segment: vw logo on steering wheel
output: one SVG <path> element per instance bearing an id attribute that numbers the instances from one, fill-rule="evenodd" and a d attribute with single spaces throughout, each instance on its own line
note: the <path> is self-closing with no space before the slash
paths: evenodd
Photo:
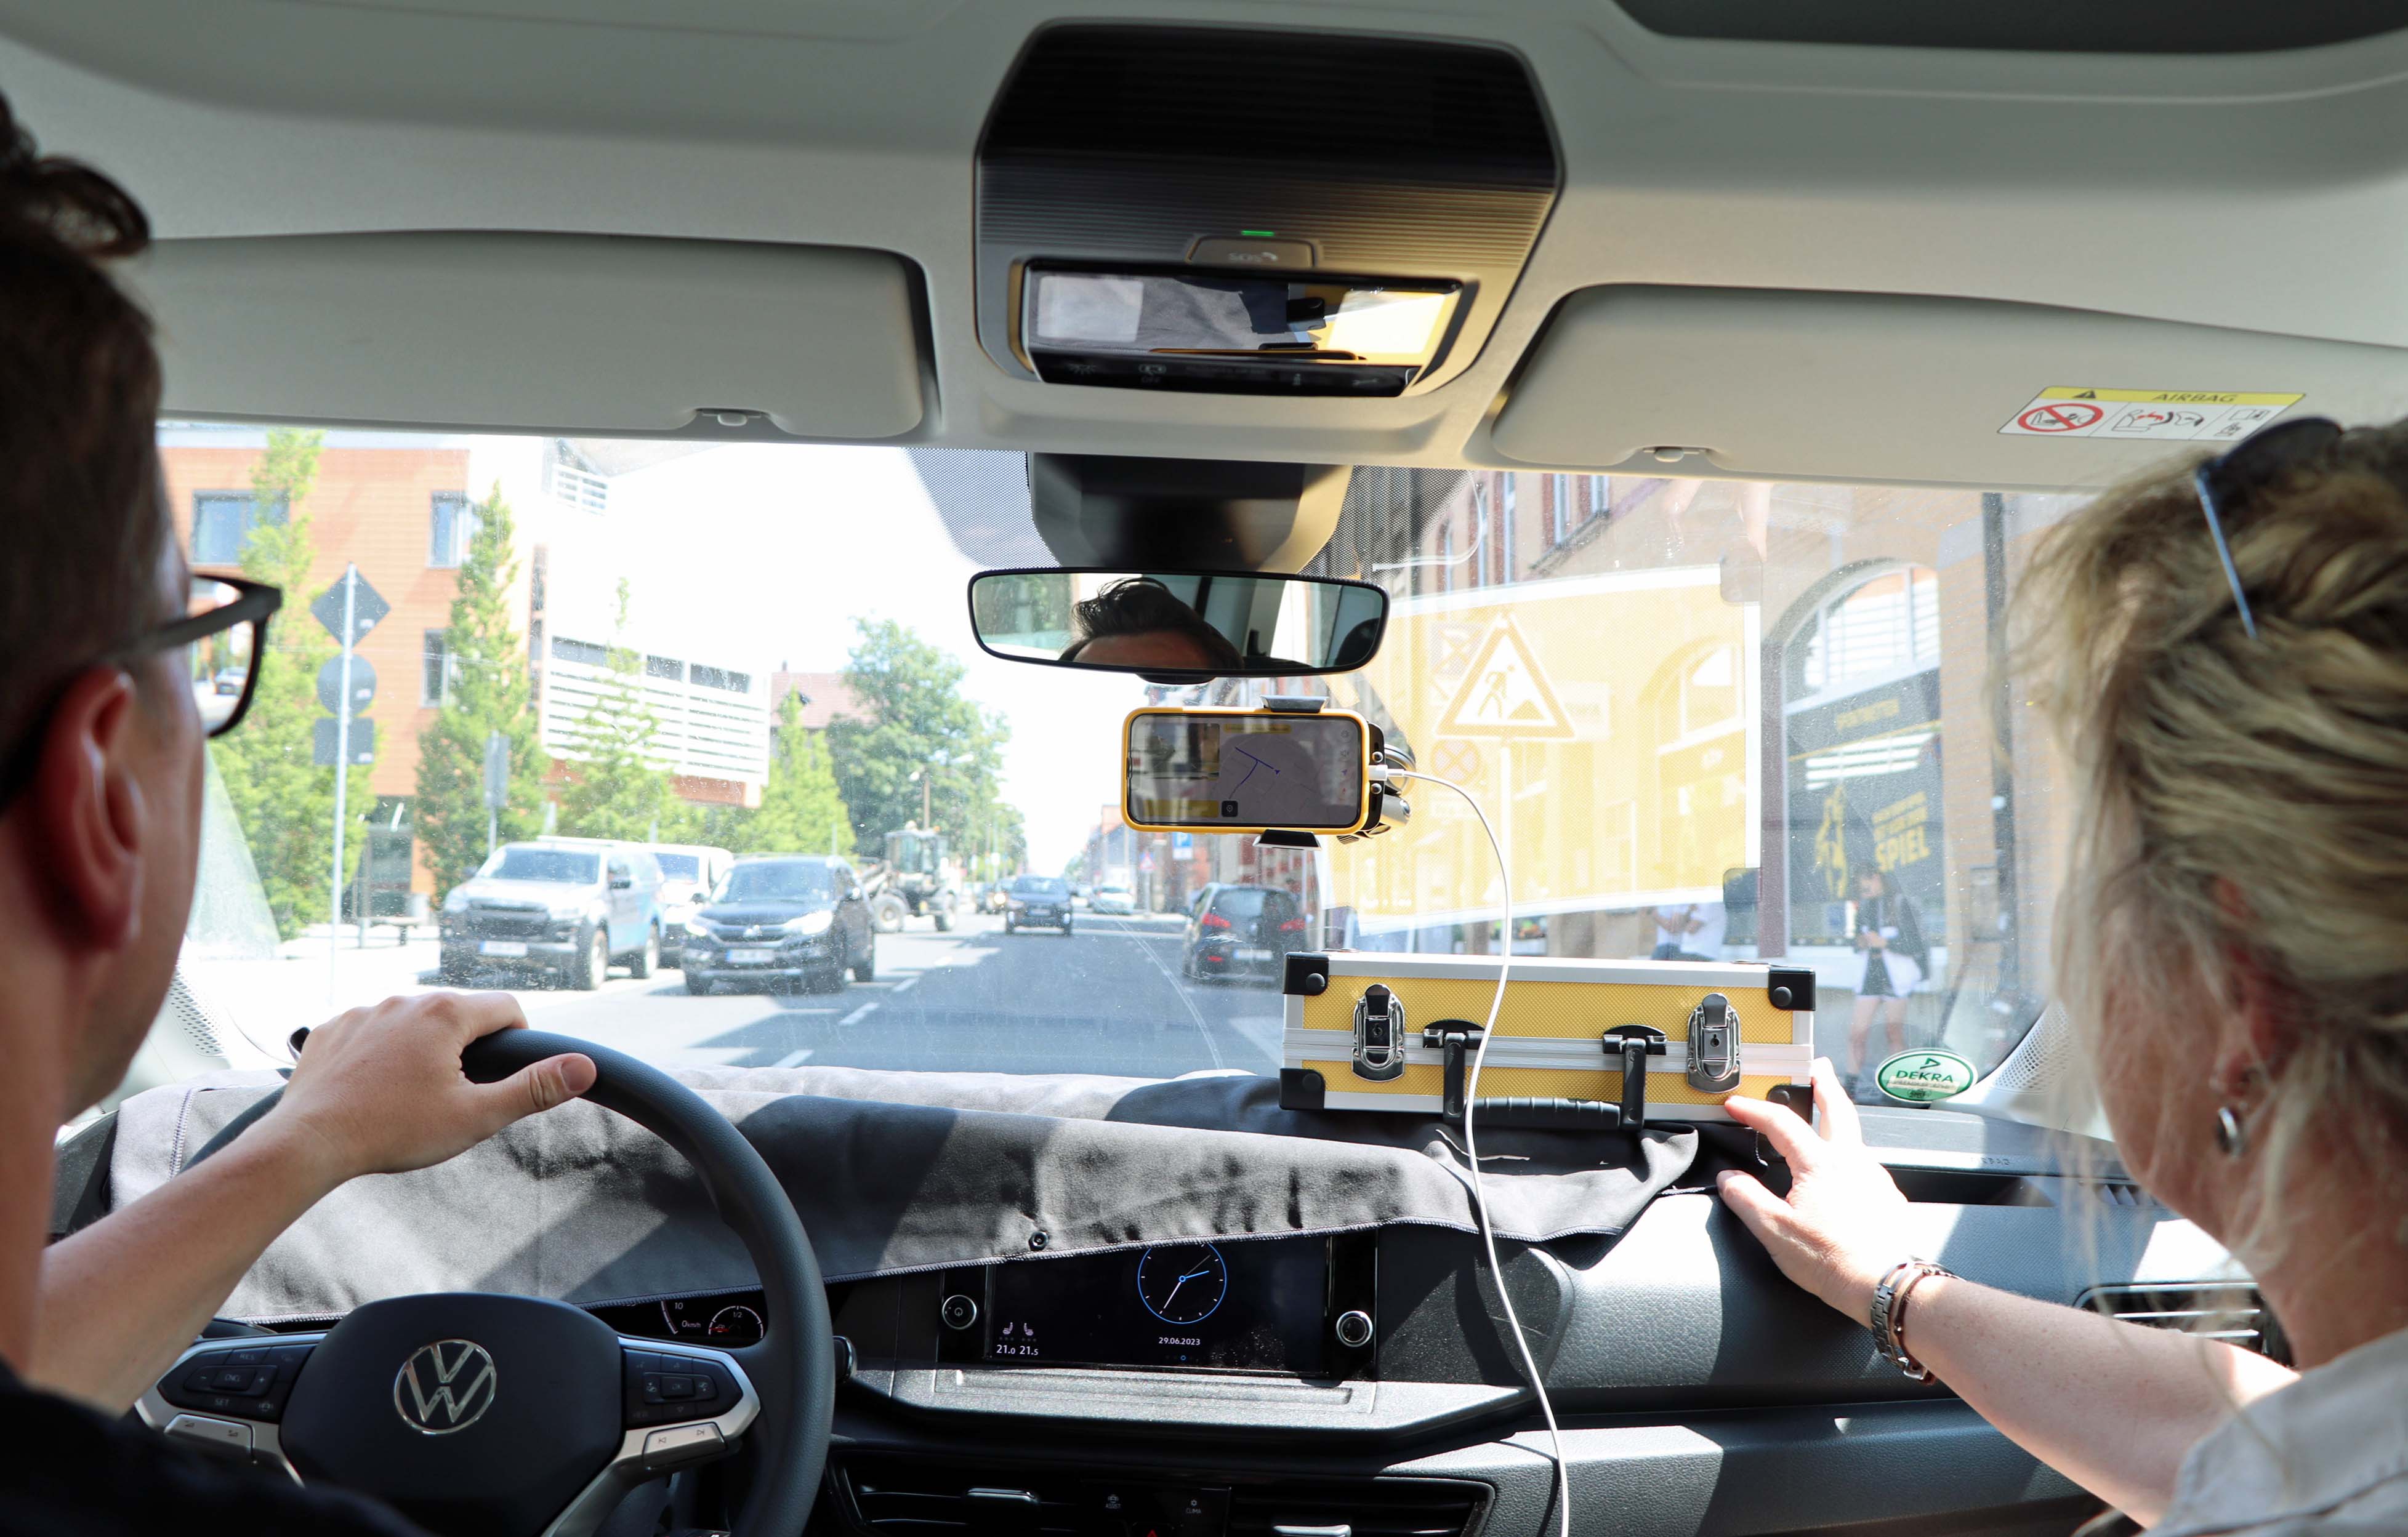
<path id="1" fill-rule="evenodd" d="M 465 1339 L 449 1339 L 421 1346 L 405 1360 L 394 1381 L 394 1404 L 403 1421 L 428 1436 L 450 1433 L 472 1426 L 491 1406 L 497 1393 L 497 1372 L 492 1357 L 481 1345 Z"/>

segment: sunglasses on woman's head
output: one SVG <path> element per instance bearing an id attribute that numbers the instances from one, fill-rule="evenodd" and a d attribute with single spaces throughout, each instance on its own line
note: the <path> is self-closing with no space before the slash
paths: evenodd
<path id="1" fill-rule="evenodd" d="M 2320 455 L 2342 437 L 2344 429 L 2327 418 L 2304 418 L 2271 425 L 2246 437 L 2229 451 L 2200 465 L 2193 475 L 2194 488 L 2247 634 L 2254 640 L 2258 635 L 2254 617 L 2237 572 L 2224 525 L 2226 519 L 2240 509 L 2248 496 Z"/>

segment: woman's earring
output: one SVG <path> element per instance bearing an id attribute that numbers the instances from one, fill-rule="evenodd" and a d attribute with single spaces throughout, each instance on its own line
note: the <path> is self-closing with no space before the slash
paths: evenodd
<path id="1" fill-rule="evenodd" d="M 2229 1158 L 2237 1160 L 2245 1154 L 2247 1147 L 2247 1128 L 2240 1114 L 2231 1104 L 2224 1104 L 2217 1108 L 2215 1138 L 2218 1148 Z"/>

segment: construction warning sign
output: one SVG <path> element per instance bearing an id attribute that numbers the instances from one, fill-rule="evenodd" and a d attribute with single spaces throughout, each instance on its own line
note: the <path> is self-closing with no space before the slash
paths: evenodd
<path id="1" fill-rule="evenodd" d="M 1493 736 L 1561 739 L 1574 735 L 1570 723 L 1531 651 L 1510 619 L 1500 619 L 1488 633 L 1460 681 L 1436 729 L 1440 736 Z"/>
<path id="2" fill-rule="evenodd" d="M 1761 638 L 1756 606 L 1727 600 L 1716 564 L 1589 574 L 1397 599 L 1380 652 L 1364 669 L 1331 680 L 1339 704 L 1362 710 L 1418 760 L 1419 770 L 1461 785 L 1477 797 L 1512 860 L 1514 909 L 1521 918 L 1720 901 L 1727 871 L 1754 864 L 1760 828 L 1756 671 Z M 1357 910 L 1366 930 L 1494 918 L 1501 897 L 1495 859 L 1479 822 L 1445 790 L 1409 784 L 1412 819 L 1332 859 L 1333 900 Z M 1652 920 L 1633 917 L 1627 925 L 1637 954 L 1655 944 Z"/>
<path id="3" fill-rule="evenodd" d="M 2244 437 L 2303 399 L 2303 394 L 2217 391 L 2148 391 L 2084 387 L 2054 387 L 2042 391 L 1999 430 L 2004 435 L 2202 441 L 2229 441 Z"/>

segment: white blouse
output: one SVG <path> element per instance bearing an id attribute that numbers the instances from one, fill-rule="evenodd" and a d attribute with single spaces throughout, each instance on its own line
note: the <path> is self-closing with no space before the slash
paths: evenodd
<path id="1" fill-rule="evenodd" d="M 2152 1537 L 2338 1537 L 2344 1533 L 2408 1532 L 2408 1329 L 2358 1346 L 2246 1407 L 2191 1448 L 2180 1469 L 2172 1505 L 2151 1531 Z"/>

